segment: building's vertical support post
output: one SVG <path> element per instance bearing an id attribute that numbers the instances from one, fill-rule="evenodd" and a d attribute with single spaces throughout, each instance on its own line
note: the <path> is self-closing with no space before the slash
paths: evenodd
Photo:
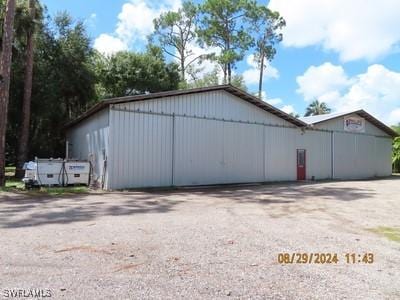
<path id="1" fill-rule="evenodd" d="M 331 179 L 334 179 L 335 177 L 334 166 L 335 168 L 334 153 L 334 133 L 335 132 L 331 131 Z"/>
<path id="2" fill-rule="evenodd" d="M 266 131 L 266 127 L 267 126 L 263 125 L 263 180 L 265 183 L 266 179 L 266 138 L 265 136 L 266 134 L 265 129 Z"/>
<path id="3" fill-rule="evenodd" d="M 175 113 L 173 113 L 172 118 L 172 155 L 171 178 L 171 186 L 174 186 L 175 182 L 174 178 L 175 174 L 174 175 L 175 171 Z"/>

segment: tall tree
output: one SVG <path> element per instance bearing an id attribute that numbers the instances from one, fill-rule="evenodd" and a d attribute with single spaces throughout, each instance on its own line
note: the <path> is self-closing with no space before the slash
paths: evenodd
<path id="1" fill-rule="evenodd" d="M 218 66 L 215 66 L 214 70 L 210 72 L 203 74 L 203 76 L 197 76 L 187 83 L 186 88 L 195 88 L 213 86 L 220 84 L 221 84 L 220 79 Z M 247 87 L 246 87 L 243 76 L 239 74 L 234 74 L 232 77 L 231 83 L 232 85 L 245 91 L 247 91 Z"/>
<path id="2" fill-rule="evenodd" d="M 185 77 L 186 69 L 200 57 L 194 53 L 190 48 L 190 44 L 196 40 L 195 25 L 195 20 L 197 13 L 197 7 L 192 2 L 188 1 L 183 3 L 182 7 L 177 12 L 171 11 L 161 14 L 158 18 L 154 20 L 154 25 L 155 31 L 150 37 L 150 42 L 156 42 L 161 47 L 164 52 L 178 60 L 179 62 L 181 77 L 181 79 L 184 83 Z"/>
<path id="3" fill-rule="evenodd" d="M 331 110 L 327 105 L 327 104 L 323 102 L 318 102 L 320 101 L 316 99 L 307 107 L 306 112 L 304 116 L 311 116 L 318 115 L 327 114 L 331 112 Z"/>
<path id="4" fill-rule="evenodd" d="M 254 40 L 250 33 L 250 18 L 252 15 L 252 10 L 256 7 L 256 3 L 251 0 L 206 0 L 200 7 L 200 18 L 198 34 L 202 43 L 210 47 L 220 48 L 220 52 L 209 57 L 218 62 L 222 69 L 224 76 L 224 83 L 231 83 L 232 77 L 232 70 L 237 62 L 241 60 L 246 52 L 253 44 Z"/>
<path id="5" fill-rule="evenodd" d="M 398 137 L 396 137 L 393 142 L 393 154 L 392 158 L 393 170 L 395 172 L 400 173 L 400 138 Z"/>
<path id="6" fill-rule="evenodd" d="M 396 124 L 398 125 L 393 125 L 392 128 L 394 130 L 400 134 L 400 123 Z"/>
<path id="7" fill-rule="evenodd" d="M 0 59 L 0 187 L 5 186 L 5 157 L 6 135 L 8 111 L 10 80 L 12 57 L 12 48 L 14 29 L 13 31 L 15 10 L 15 0 L 7 0 L 3 27 L 2 48 Z"/>
<path id="8" fill-rule="evenodd" d="M 103 91 L 105 92 L 104 97 L 114 97 L 123 96 L 153 92 L 165 91 L 177 89 L 180 81 L 178 67 L 175 63 L 166 63 L 162 55 L 161 49 L 157 47 L 151 46 L 145 53 L 123 52 L 119 52 L 110 57 L 105 57 L 98 61 L 97 70 L 98 77 Z"/>
<path id="9" fill-rule="evenodd" d="M 16 178 L 22 178 L 24 174 L 23 165 L 27 159 L 28 151 L 29 132 L 30 126 L 31 105 L 32 87 L 33 68 L 34 58 L 34 44 L 35 40 L 34 36 L 35 32 L 36 7 L 36 0 L 29 0 L 29 13 L 30 21 L 26 29 L 26 59 L 24 81 L 24 88 L 22 110 L 22 120 L 21 131 L 19 139 L 17 158 L 16 173 Z"/>
<path id="10" fill-rule="evenodd" d="M 254 32 L 256 36 L 255 40 L 255 59 L 260 69 L 259 80 L 258 97 L 261 99 L 263 81 L 264 70 L 266 66 L 266 62 L 272 61 L 276 53 L 276 45 L 282 41 L 282 34 L 278 31 L 286 25 L 285 21 L 278 12 L 271 11 L 266 6 L 260 6 L 253 10 L 254 14 L 252 16 L 254 28 Z"/>
<path id="11" fill-rule="evenodd" d="M 87 109 L 89 100 L 95 96 L 94 91 L 95 73 L 91 68 L 91 59 L 94 54 L 90 39 L 87 33 L 84 23 L 81 21 L 74 21 L 68 13 L 64 12 L 57 15 L 54 19 L 55 29 L 57 31 L 51 33 L 50 39 L 52 40 L 57 57 L 54 58 L 54 61 L 57 65 L 56 74 L 59 85 L 58 88 L 61 94 L 60 100 L 65 107 L 65 112 L 70 120 L 80 114 L 83 110 Z"/>

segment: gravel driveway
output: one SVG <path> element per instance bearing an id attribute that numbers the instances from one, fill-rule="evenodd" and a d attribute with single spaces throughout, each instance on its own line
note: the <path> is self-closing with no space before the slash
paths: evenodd
<path id="1" fill-rule="evenodd" d="M 53 299 L 139 299 L 143 298 L 168 299 L 384 299 L 400 299 L 400 243 L 381 234 L 377 228 L 400 228 L 400 176 L 383 180 L 335 182 L 300 184 L 282 184 L 190 189 L 171 191 L 143 191 L 35 198 L 8 193 L 0 193 L 0 299 L 5 298 L 12 289 L 36 289 L 49 290 Z M 278 264 L 278 253 L 307 253 L 338 253 L 338 264 Z M 374 253 L 374 263 L 346 263 L 344 253 L 367 253 Z"/>

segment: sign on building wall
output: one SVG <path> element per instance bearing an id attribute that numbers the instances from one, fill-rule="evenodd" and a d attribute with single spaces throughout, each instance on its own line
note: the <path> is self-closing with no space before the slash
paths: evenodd
<path id="1" fill-rule="evenodd" d="M 349 116 L 344 118 L 344 131 L 353 132 L 365 132 L 365 119 L 360 117 Z"/>

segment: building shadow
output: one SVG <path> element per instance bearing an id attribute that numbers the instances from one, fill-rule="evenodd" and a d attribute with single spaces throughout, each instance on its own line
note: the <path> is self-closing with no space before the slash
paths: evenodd
<path id="1" fill-rule="evenodd" d="M 204 205 L 214 205 L 222 201 L 224 205 L 248 203 L 264 206 L 287 206 L 293 204 L 301 204 L 304 200 L 321 199 L 328 201 L 337 201 L 341 202 L 352 201 L 374 197 L 375 191 L 369 188 L 353 187 L 344 187 L 321 183 L 280 183 L 278 184 L 234 185 L 203 187 L 194 187 L 175 189 L 150 189 L 125 192 L 80 194 L 56 196 L 49 196 L 41 195 L 35 196 L 24 194 L 0 193 L 0 228 L 18 228 L 44 225 L 49 224 L 67 224 L 77 222 L 91 221 L 104 216 L 134 216 L 138 214 L 164 214 L 176 210 L 178 205 L 182 205 L 189 202 L 195 202 Z"/>

